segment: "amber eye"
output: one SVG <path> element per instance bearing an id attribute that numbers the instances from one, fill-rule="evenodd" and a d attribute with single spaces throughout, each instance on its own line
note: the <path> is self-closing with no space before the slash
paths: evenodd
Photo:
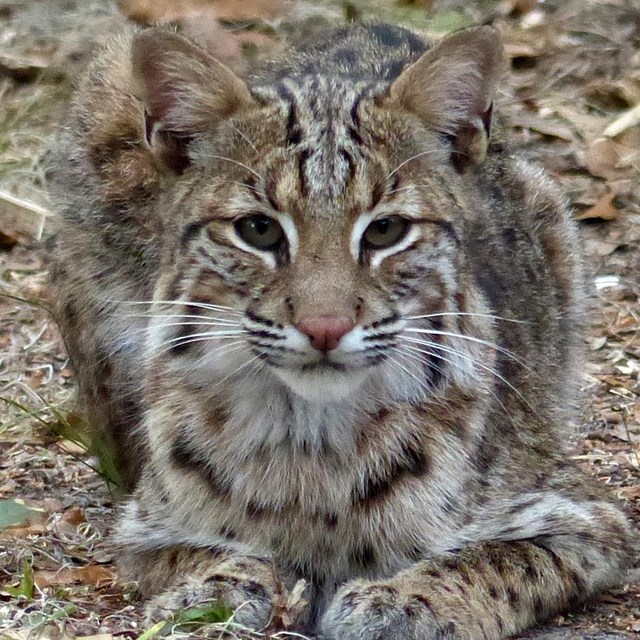
<path id="1" fill-rule="evenodd" d="M 363 235 L 363 243 L 367 249 L 382 249 L 390 247 L 400 241 L 406 234 L 410 225 L 409 221 L 398 216 L 390 216 L 373 221 L 366 229 Z"/>
<path id="2" fill-rule="evenodd" d="M 233 225 L 238 235 L 244 242 L 253 247 L 265 251 L 271 251 L 277 249 L 284 239 L 285 235 L 283 229 L 277 221 L 267 216 L 258 214 L 255 214 L 238 219 Z"/>

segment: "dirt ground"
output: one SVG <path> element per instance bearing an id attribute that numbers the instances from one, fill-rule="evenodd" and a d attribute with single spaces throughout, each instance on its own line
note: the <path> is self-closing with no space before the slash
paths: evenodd
<path id="1" fill-rule="evenodd" d="M 106 0 L 0 0 L 0 639 L 91 637 L 95 640 L 115 638 L 201 637 L 195 627 L 145 626 L 131 586 L 118 584 L 107 536 L 117 505 L 117 495 L 95 470 L 97 463 L 73 437 L 73 373 L 55 327 L 47 313 L 46 248 L 31 226 L 27 232 L 3 213 L 2 192 L 46 208 L 47 153 L 74 83 L 96 45 L 127 23 L 123 12 L 140 22 L 170 21 L 199 38 L 219 56 L 240 66 L 255 57 L 282 46 L 288 36 L 349 19 L 386 19 L 432 35 L 474 23 L 491 22 L 503 32 L 510 71 L 505 79 L 502 111 L 508 116 L 514 141 L 526 155 L 539 161 L 563 186 L 574 207 L 583 237 L 590 308 L 585 346 L 588 356 L 581 381 L 583 387 L 581 431 L 575 439 L 574 456 L 588 473 L 610 486 L 631 517 L 640 524 L 640 245 L 640 0 L 546 0 L 395 2 L 391 0 L 330 1 L 226 0 L 182 2 L 123 0 L 119 8 Z M 631 584 L 570 615 L 554 621 L 552 630 L 525 636 L 551 639 L 640 637 L 640 573 Z M 211 637 L 251 637 L 231 624 L 222 624 Z M 282 630 L 274 629 L 273 637 L 286 637 Z"/>

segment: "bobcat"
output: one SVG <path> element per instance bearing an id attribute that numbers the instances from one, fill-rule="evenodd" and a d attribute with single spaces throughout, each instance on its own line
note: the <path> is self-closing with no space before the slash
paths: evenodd
<path id="1" fill-rule="evenodd" d="M 297 627 L 331 640 L 501 639 L 537 623 L 622 581 L 633 556 L 635 537 L 623 514 L 565 458 L 561 445 L 572 422 L 580 355 L 582 309 L 581 274 L 574 230 L 563 198 L 541 171 L 511 153 L 492 119 L 494 96 L 502 65 L 500 38 L 491 27 L 469 28 L 430 44 L 406 30 L 388 25 L 355 25 L 334 30 L 316 43 L 264 64 L 242 78 L 186 38 L 158 28 L 130 34 L 112 43 L 93 63 L 71 107 L 68 123 L 57 144 L 55 189 L 62 215 L 51 267 L 58 319 L 75 368 L 88 418 L 114 443 L 133 492 L 115 532 L 123 577 L 137 580 L 151 621 L 212 600 L 236 609 L 236 621 L 258 631 L 269 624 L 275 593 L 304 579 L 308 606 Z"/>

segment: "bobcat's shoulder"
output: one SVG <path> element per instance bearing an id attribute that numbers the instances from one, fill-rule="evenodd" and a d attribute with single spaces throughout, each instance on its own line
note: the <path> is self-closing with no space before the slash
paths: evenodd
<path id="1" fill-rule="evenodd" d="M 57 155 L 62 223 L 52 271 L 60 302 L 58 318 L 75 366 L 88 415 L 120 446 L 122 462 L 136 486 L 115 536 L 123 551 L 123 569 L 149 597 L 151 618 L 214 598 L 238 608 L 238 619 L 257 629 L 268 622 L 277 585 L 306 580 L 310 605 L 305 624 L 328 638 L 504 638 L 620 581 L 628 564 L 631 536 L 624 517 L 564 459 L 561 442 L 573 419 L 582 314 L 581 271 L 574 230 L 564 200 L 543 172 L 513 155 L 492 129 L 494 91 L 502 68 L 499 38 L 488 26 L 469 29 L 429 44 L 408 31 L 386 25 L 345 27 L 242 78 L 186 39 L 159 29 L 128 35 L 94 63 L 74 103 Z"/>

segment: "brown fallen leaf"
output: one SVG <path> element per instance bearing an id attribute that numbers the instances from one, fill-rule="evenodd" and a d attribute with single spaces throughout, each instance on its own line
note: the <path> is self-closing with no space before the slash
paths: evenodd
<path id="1" fill-rule="evenodd" d="M 617 493 L 619 496 L 629 500 L 640 500 L 640 486 L 636 485 L 631 485 L 618 489 Z"/>
<path id="2" fill-rule="evenodd" d="M 538 6 L 540 0 L 509 0 L 509 5 L 511 6 L 511 10 L 509 13 L 516 16 L 520 16 L 533 10 Z"/>
<path id="3" fill-rule="evenodd" d="M 116 578 L 115 573 L 103 566 L 93 564 L 82 567 L 66 568 L 62 568 L 56 571 L 50 571 L 42 570 L 34 572 L 34 582 L 38 588 L 44 588 L 50 586 L 55 586 L 77 584 L 87 584 L 96 585 L 108 582 L 113 582 Z"/>
<path id="4" fill-rule="evenodd" d="M 35 523 L 30 525 L 22 527 L 10 527 L 5 529 L 0 532 L 0 541 L 4 541 L 12 539 L 22 539 L 31 536 L 38 536 L 44 534 L 46 531 L 46 526 L 42 523 Z"/>
<path id="5" fill-rule="evenodd" d="M 23 499 L 8 500 L 9 503 L 16 503 L 16 507 L 21 509 L 16 518 L 12 518 L 11 526 L 3 525 L 3 529 L 0 532 L 0 541 L 3 541 L 18 538 L 24 538 L 31 535 L 42 535 L 45 531 L 45 524 L 48 518 L 50 511 L 44 507 L 43 502 L 39 501 Z"/>
<path id="6" fill-rule="evenodd" d="M 0 51 L 0 75 L 10 77 L 20 82 L 33 82 L 46 70 L 49 64 L 47 60 L 41 57 L 28 57 L 17 55 L 4 51 Z"/>
<path id="7" fill-rule="evenodd" d="M 399 3 L 401 4 L 427 9 L 431 9 L 435 3 L 435 0 L 403 0 Z"/>
<path id="8" fill-rule="evenodd" d="M 67 509 L 62 515 L 58 524 L 59 527 L 62 523 L 63 524 L 75 527 L 86 522 L 87 520 L 84 516 L 84 512 L 78 507 L 71 507 L 71 509 Z"/>
<path id="9" fill-rule="evenodd" d="M 10 249 L 18 243 L 18 239 L 15 235 L 6 233 L 0 230 L 0 249 Z"/>
<path id="10" fill-rule="evenodd" d="M 618 144 L 610 138 L 601 137 L 591 143 L 586 153 L 585 160 L 585 164 L 588 170 L 591 175 L 610 179 L 615 177 L 617 173 L 616 168 L 620 155 Z"/>
<path id="11" fill-rule="evenodd" d="M 617 206 L 617 195 L 614 191 L 605 195 L 597 201 L 595 205 L 575 216 L 576 220 L 596 219 L 609 220 L 615 220 L 625 216 L 627 212 Z"/>
<path id="12" fill-rule="evenodd" d="M 288 3 L 282 0 L 229 0 L 120 0 L 118 4 L 121 11 L 130 19 L 141 24 L 149 25 L 173 22 L 181 23 L 184 19 L 198 14 L 204 18 L 236 21 L 240 20 L 263 19 L 272 19 L 284 13 Z"/>

